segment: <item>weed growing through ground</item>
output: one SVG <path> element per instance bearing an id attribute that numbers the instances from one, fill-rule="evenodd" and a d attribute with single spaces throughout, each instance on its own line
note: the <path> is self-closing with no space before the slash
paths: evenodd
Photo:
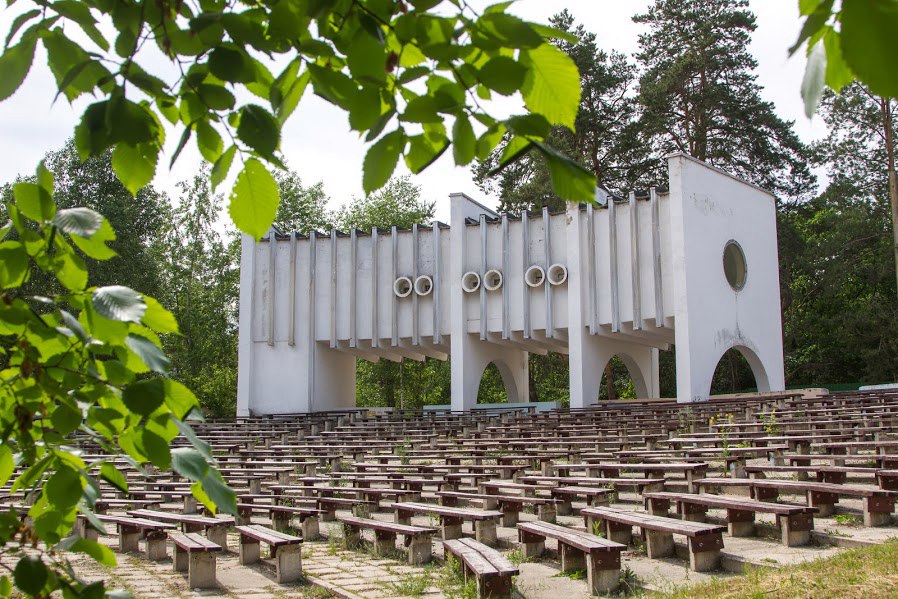
<path id="1" fill-rule="evenodd" d="M 423 571 L 415 573 L 407 573 L 400 581 L 390 583 L 389 590 L 399 596 L 403 596 L 418 597 L 424 595 L 427 590 L 431 585 L 432 581 L 432 573 L 428 568 Z"/>
<path id="2" fill-rule="evenodd" d="M 863 524 L 863 520 L 859 517 L 855 515 L 849 514 L 838 514 L 834 516 L 834 519 L 838 524 L 851 527 L 859 527 Z"/>
<path id="3" fill-rule="evenodd" d="M 628 566 L 622 567 L 619 579 L 620 587 L 619 593 L 624 597 L 638 594 L 641 586 L 641 581 L 634 571 Z"/>
<path id="4" fill-rule="evenodd" d="M 466 580 L 461 564 L 452 556 L 448 556 L 443 566 L 440 570 L 437 582 L 437 586 L 448 599 L 477 599 L 478 595 L 477 590 L 476 581 L 473 577 Z"/>

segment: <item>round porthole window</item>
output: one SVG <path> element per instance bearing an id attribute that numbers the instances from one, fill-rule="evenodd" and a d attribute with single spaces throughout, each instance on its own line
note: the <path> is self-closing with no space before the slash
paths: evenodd
<path id="1" fill-rule="evenodd" d="M 726 279 L 733 290 L 738 291 L 744 288 L 747 277 L 747 267 L 744 253 L 740 245 L 734 240 L 730 240 L 725 246 L 723 254 L 723 268 Z"/>

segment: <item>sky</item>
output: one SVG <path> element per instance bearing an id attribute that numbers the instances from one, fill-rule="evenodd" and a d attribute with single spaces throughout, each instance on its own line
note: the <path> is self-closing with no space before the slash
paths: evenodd
<path id="1" fill-rule="evenodd" d="M 350 131 L 345 113 L 308 92 L 297 110 L 284 127 L 281 148 L 289 166 L 299 174 L 305 185 L 323 181 L 333 209 L 362 195 L 361 168 L 366 146 L 356 133 Z M 54 103 L 55 85 L 41 50 L 26 81 L 13 97 L 0 104 L 0 182 L 12 181 L 18 174 L 31 174 L 45 152 L 60 148 L 71 135 L 87 101 L 70 106 L 62 97 Z M 758 19 L 750 50 L 758 62 L 757 75 L 764 99 L 773 102 L 780 118 L 795 122 L 796 133 L 807 143 L 820 137 L 827 131 L 818 116 L 809 121 L 804 114 L 799 90 L 805 62 L 803 51 L 790 58 L 788 52 L 800 29 L 797 0 L 750 0 L 750 7 Z M 616 50 L 630 55 L 638 49 L 638 36 L 643 27 L 632 22 L 632 15 L 644 12 L 650 0 L 520 0 L 508 11 L 528 20 L 545 23 L 550 16 L 567 8 L 578 22 L 597 35 L 597 43 L 604 51 Z M 468 167 L 454 167 L 450 151 L 412 180 L 421 187 L 423 198 L 436 202 L 437 219 L 448 220 L 448 194 L 462 191 L 488 205 L 496 205 L 496 198 L 485 197 L 473 181 Z M 167 165 L 178 137 L 170 133 L 153 185 L 176 196 L 176 183 L 193 176 L 201 162 L 192 141 L 171 170 Z M 21 10 L 18 3 L 0 13 L 0 32 L 6 33 L 12 20 Z M 493 2 L 469 0 L 469 4 L 478 8 Z M 399 174 L 406 172 L 400 160 Z"/>

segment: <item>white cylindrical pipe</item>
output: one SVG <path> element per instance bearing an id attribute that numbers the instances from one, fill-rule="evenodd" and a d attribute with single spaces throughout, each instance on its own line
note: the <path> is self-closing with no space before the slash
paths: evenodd
<path id="1" fill-rule="evenodd" d="M 410 295 L 413 289 L 413 284 L 410 278 L 404 276 L 400 276 L 394 282 L 393 289 L 396 296 L 400 298 L 404 298 Z"/>
<path id="2" fill-rule="evenodd" d="M 462 278 L 462 287 L 465 292 L 470 293 L 477 291 L 480 287 L 481 281 L 480 275 L 476 272 L 472 271 L 467 271 Z"/>
<path id="3" fill-rule="evenodd" d="M 425 296 L 430 294 L 433 289 L 433 281 L 431 277 L 427 275 L 422 275 L 417 277 L 414 283 L 414 291 L 420 296 Z"/>
<path id="4" fill-rule="evenodd" d="M 547 277 L 550 284 L 555 285 L 560 285 L 566 282 L 568 274 L 567 268 L 561 264 L 555 263 L 550 266 L 547 272 Z"/>
<path id="5" fill-rule="evenodd" d="M 499 270 L 491 269 L 484 274 L 483 281 L 484 288 L 488 291 L 494 291 L 500 289 L 503 283 L 503 275 Z"/>
<path id="6" fill-rule="evenodd" d="M 543 268 L 537 265 L 533 265 L 526 270 L 525 275 L 525 282 L 529 287 L 534 288 L 541 286 L 545 280 L 545 272 Z"/>

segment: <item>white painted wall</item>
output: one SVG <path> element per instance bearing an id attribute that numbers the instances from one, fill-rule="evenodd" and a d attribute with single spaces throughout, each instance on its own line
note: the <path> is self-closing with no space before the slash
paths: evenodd
<path id="1" fill-rule="evenodd" d="M 259 243 L 244 238 L 241 277 L 238 414 L 304 412 L 351 407 L 355 400 L 355 359 L 445 359 L 452 355 L 452 406 L 459 411 L 472 408 L 485 366 L 494 361 L 504 377 L 511 401 L 528 401 L 527 353 L 552 350 L 570 354 L 572 407 L 595 403 L 604 364 L 614 355 L 622 356 L 641 395 L 658 396 L 657 351 L 677 342 L 678 396 L 684 401 L 703 399 L 709 394 L 710 378 L 722 353 L 734 345 L 747 355 L 762 388 L 781 389 L 783 385 L 774 203 L 771 195 L 683 155 L 670 157 L 670 192 L 609 202 L 601 190 L 596 197 L 604 206 L 569 205 L 563 214 L 535 213 L 519 218 L 494 213 L 463 194 L 452 194 L 450 226 L 418 226 L 410 231 L 400 230 L 319 234 L 310 239 L 273 232 Z M 749 262 L 748 285 L 736 294 L 723 276 L 722 250 L 729 239 L 740 241 Z M 567 280 L 559 285 L 526 286 L 523 273 L 534 264 L 547 271 L 555 263 L 567 268 Z M 468 270 L 483 275 L 494 268 L 504 275 L 501 289 L 464 292 L 460 280 Z M 416 278 L 423 275 L 433 278 L 433 292 L 398 298 L 393 289 L 398 277 Z"/>

